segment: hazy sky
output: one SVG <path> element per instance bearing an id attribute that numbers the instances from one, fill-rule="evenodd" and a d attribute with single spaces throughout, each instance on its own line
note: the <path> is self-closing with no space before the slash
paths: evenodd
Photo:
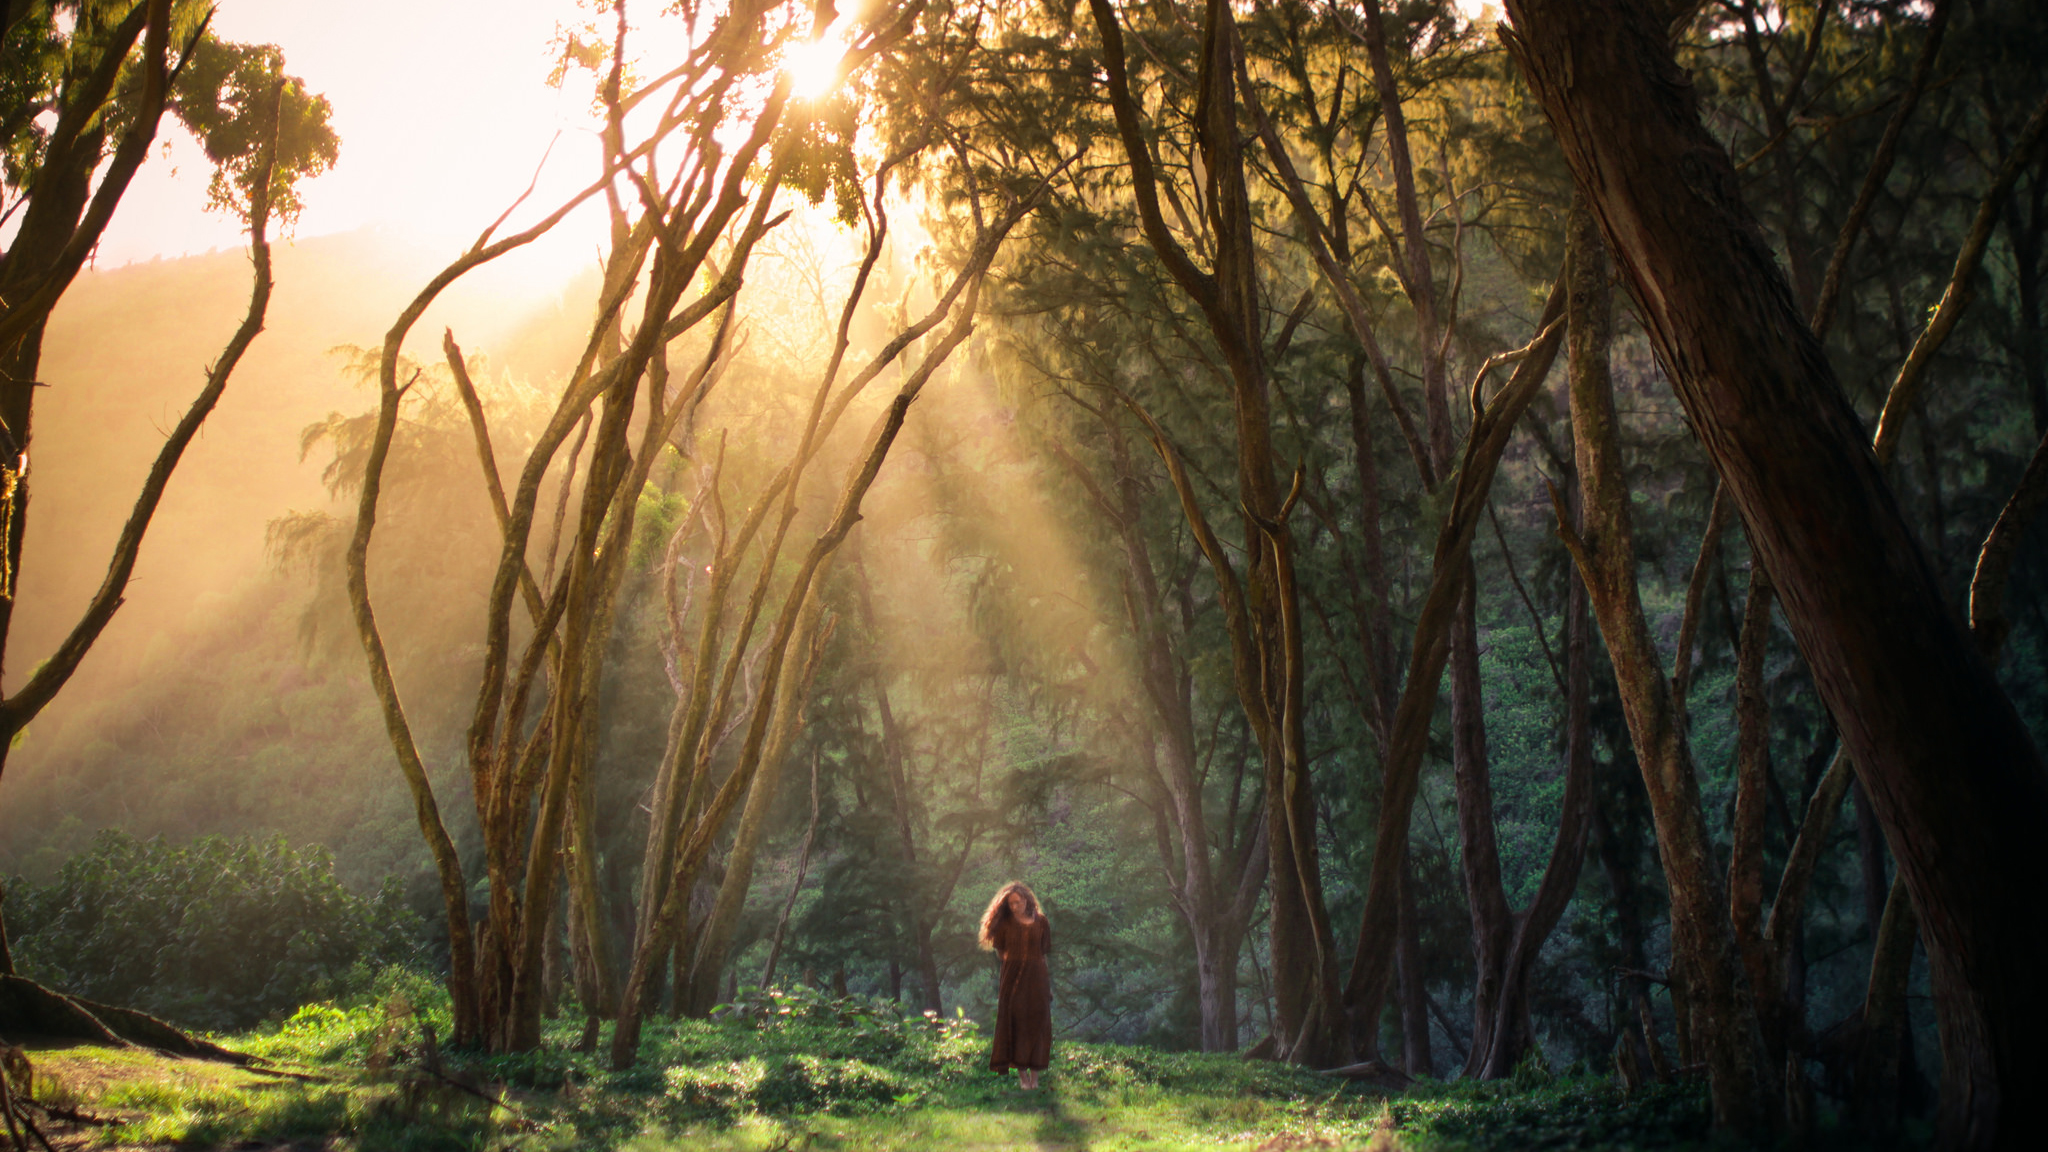
<path id="1" fill-rule="evenodd" d="M 590 16 L 575 0 L 365 0 L 352 4 L 317 3 L 312 0 L 221 0 L 213 28 L 227 40 L 276 43 L 286 56 L 287 70 L 330 99 L 342 150 L 337 168 L 307 185 L 298 236 L 309 237 L 374 225 L 398 227 L 454 254 L 522 190 L 558 129 L 561 133 L 545 174 L 543 188 L 566 190 L 585 184 L 594 171 L 596 147 L 587 130 L 587 89 L 555 91 L 544 84 L 551 67 L 549 44 L 558 23 L 577 24 Z M 102 242 L 97 259 L 101 267 L 241 245 L 236 222 L 204 208 L 209 166 L 195 144 L 166 117 L 169 159 L 161 147 L 139 173 Z M 563 260 L 585 258 L 593 236 L 558 243 Z"/>
<path id="2" fill-rule="evenodd" d="M 342 150 L 337 168 L 307 185 L 297 235 L 307 238 L 374 225 L 393 228 L 453 257 L 524 188 L 552 139 L 557 140 L 532 205 L 541 209 L 592 179 L 598 161 L 586 88 L 551 89 L 544 82 L 553 65 L 549 46 L 559 25 L 576 26 L 608 11 L 608 0 L 364 0 L 350 5 L 308 0 L 220 0 L 213 28 L 229 40 L 277 44 L 290 72 L 330 99 Z M 242 245 L 236 222 L 204 208 L 209 167 L 196 144 L 166 117 L 165 142 L 137 176 L 100 245 L 96 262 L 102 267 Z M 593 211 L 582 224 L 544 242 L 523 263 L 564 273 L 595 258 L 602 221 Z M 1469 17 L 1494 6 L 1484 0 L 1458 0 Z"/>

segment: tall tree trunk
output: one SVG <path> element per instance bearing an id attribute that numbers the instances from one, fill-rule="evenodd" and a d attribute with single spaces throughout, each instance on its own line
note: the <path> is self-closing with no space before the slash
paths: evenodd
<path id="1" fill-rule="evenodd" d="M 1611 330 L 1606 253 L 1586 203 L 1574 200 L 1568 242 L 1572 265 L 1571 411 L 1584 514 L 1583 537 L 1572 534 L 1560 499 L 1560 527 L 1580 571 L 1614 666 L 1619 694 L 1649 797 L 1670 898 L 1676 992 L 1683 981 L 1682 1020 L 1704 1046 L 1717 1123 L 1758 1134 L 1768 1128 L 1769 1095 L 1758 1049 L 1754 1011 L 1738 982 L 1727 898 L 1720 884 L 1688 747 L 1639 597 L 1628 487 L 1623 471 L 1606 351 Z"/>
<path id="2" fill-rule="evenodd" d="M 814 591 L 791 642 L 799 657 L 785 665 L 784 681 L 778 692 L 770 739 L 743 809 L 713 906 L 695 941 L 682 1008 L 691 1017 L 705 1017 L 718 1001 L 718 982 L 727 965 L 729 950 L 752 883 L 754 864 L 779 793 L 784 764 L 791 744 L 804 725 L 804 708 L 831 628 L 828 624 L 820 637 L 823 598 Z"/>
<path id="3" fill-rule="evenodd" d="M 1770 767 L 1769 715 L 1763 682 L 1774 597 L 1767 571 L 1753 563 L 1739 638 L 1736 680 L 1737 785 L 1732 822 L 1728 888 L 1731 923 L 1738 952 L 1756 1009 L 1764 1043 L 1767 1068 L 1784 1067 L 1790 1026 L 1784 1005 L 1782 968 L 1777 954 L 1764 940 L 1764 854 Z"/>
<path id="4" fill-rule="evenodd" d="M 1879 815 L 1926 927 L 1944 1033 L 1944 1147 L 2032 1147 L 2048 1135 L 2048 1116 L 2024 1101 L 2023 1086 L 2048 1082 L 2048 991 L 2035 966 L 2048 951 L 2048 919 L 2038 915 L 2039 894 L 2048 888 L 2048 857 L 2038 846 L 2048 827 L 2048 773 L 1994 674 L 1957 623 L 1842 390 L 1743 203 L 1728 156 L 1701 123 L 1695 93 L 1676 64 L 1664 29 L 1643 6 L 1616 0 L 1508 0 L 1515 30 L 1509 41 L 1623 267 L 1656 350 L 1703 445 L 1742 514 L 1755 552 L 1771 573 L 1795 639 Z"/>
<path id="5" fill-rule="evenodd" d="M 1469 909 L 1474 972 L 1472 1042 L 1464 1072 L 1467 1077 L 1478 1075 L 1492 1046 L 1514 927 L 1502 881 L 1493 807 L 1476 631 L 1476 573 L 1466 555 L 1467 574 L 1451 629 L 1451 716 L 1454 788 L 1457 806 L 1461 872 Z"/>
<path id="6" fill-rule="evenodd" d="M 1210 176 L 1203 219 L 1215 240 L 1213 269 L 1199 269 L 1174 237 L 1160 209 L 1150 147 L 1130 85 L 1120 24 L 1110 0 L 1089 0 L 1102 45 L 1107 86 L 1147 242 L 1202 315 L 1227 369 L 1232 393 L 1237 462 L 1237 495 L 1244 528 L 1245 572 L 1240 577 L 1182 476 L 1175 476 L 1184 511 L 1219 582 L 1231 641 L 1233 681 L 1262 754 L 1270 895 L 1269 940 L 1280 1052 L 1287 1060 L 1328 1066 L 1348 1055 L 1333 937 L 1322 895 L 1311 781 L 1303 728 L 1306 698 L 1292 532 L 1286 521 L 1300 489 L 1283 496 L 1276 473 L 1256 245 L 1256 224 L 1247 187 L 1235 84 L 1236 23 L 1225 0 L 1209 0 L 1201 71 L 1205 95 L 1194 128 L 1202 160 Z M 1155 441 L 1164 457 L 1172 450 L 1155 425 Z"/>

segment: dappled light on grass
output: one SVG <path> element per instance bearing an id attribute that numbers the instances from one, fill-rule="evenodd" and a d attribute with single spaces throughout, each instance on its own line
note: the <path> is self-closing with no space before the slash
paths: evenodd
<path id="1" fill-rule="evenodd" d="M 1198 1149 L 1468 1149 L 1479 1152 L 1525 1147 L 1639 1149 L 1701 1146 L 1707 1123 L 1704 1092 L 1696 1083 L 1625 1094 L 1605 1078 L 1553 1077 L 1532 1064 L 1510 1082 L 1421 1084 L 1402 1098 L 1279 1063 L 1115 1045 L 1059 1043 L 1042 1090 L 1027 1092 L 986 1070 L 986 1038 L 968 1019 L 904 1015 L 891 1001 L 797 988 L 748 994 L 711 1021 L 650 1021 L 641 1065 L 616 1074 L 572 1047 L 578 1030 L 570 1013 L 552 1023 L 540 1051 L 491 1057 L 426 1047 L 424 1025 L 448 1026 L 446 994 L 416 977 L 392 970 L 379 979 L 377 992 L 351 1001 L 308 1005 L 274 1027 L 224 1040 L 265 1060 L 257 1069 L 165 1059 L 145 1052 L 83 1047 L 34 1052 L 43 1098 L 115 1121 L 106 1136 L 122 1145 L 178 1143 L 217 1147 L 285 1141 L 346 1148 L 468 1148 L 755 1151 L 777 1148 L 887 1149 L 902 1152 L 1118 1149 L 1122 1152 L 1194 1152 Z"/>

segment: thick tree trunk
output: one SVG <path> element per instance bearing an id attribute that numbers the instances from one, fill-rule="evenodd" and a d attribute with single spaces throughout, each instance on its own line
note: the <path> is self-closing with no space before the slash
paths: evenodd
<path id="1" fill-rule="evenodd" d="M 1650 801 L 1671 902 L 1674 1004 L 1680 1004 L 1681 1038 L 1691 1031 L 1705 1050 L 1717 1122 L 1753 1134 L 1768 1127 L 1769 1095 L 1758 1049 L 1754 1011 L 1738 982 L 1727 898 L 1719 880 L 1688 747 L 1639 597 L 1628 485 L 1623 472 L 1606 352 L 1610 328 L 1605 251 L 1586 204 L 1575 200 L 1569 237 L 1574 295 L 1571 370 L 1571 414 L 1584 513 L 1583 538 L 1571 535 L 1560 503 L 1560 527 L 1575 557 L 1614 666 L 1617 686 Z"/>
<path id="2" fill-rule="evenodd" d="M 2048 829 L 2048 774 L 2008 699 L 1947 606 L 1932 569 L 1887 487 L 1857 419 L 1741 199 L 1729 158 L 1700 122 L 1696 94 L 1673 59 L 1664 30 L 1644 7 L 1619 0 L 1510 0 L 1513 49 L 1622 265 L 1658 354 L 1706 451 L 1742 514 L 1754 549 L 1772 575 L 1794 636 L 1881 819 L 1926 928 L 1945 1036 L 1944 1147 L 2032 1147 L 2048 1134 L 2048 1117 L 2022 1096 L 2026 1086 L 2048 1082 L 2048 988 L 2035 968 L 2048 950 L 2048 919 L 2038 914 L 2048 863 L 2038 844 Z"/>
<path id="3" fill-rule="evenodd" d="M 1241 934 L 1234 925 L 1220 919 L 1212 922 L 1207 932 L 1196 940 L 1197 984 L 1202 1050 L 1206 1052 L 1233 1052 L 1238 1048 L 1237 1029 L 1237 961 L 1241 946 Z"/>

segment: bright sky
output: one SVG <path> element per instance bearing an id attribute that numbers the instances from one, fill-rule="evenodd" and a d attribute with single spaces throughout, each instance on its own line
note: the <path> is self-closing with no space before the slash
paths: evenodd
<path id="1" fill-rule="evenodd" d="M 455 255 L 524 188 L 557 131 L 561 133 L 532 204 L 546 210 L 550 191 L 566 193 L 595 177 L 597 148 L 589 129 L 587 90 L 548 88 L 549 44 L 558 22 L 575 26 L 589 18 L 574 0 L 361 0 L 347 5 L 306 0 L 220 0 L 213 28 L 227 40 L 278 44 L 289 70 L 330 99 L 342 150 L 336 168 L 307 185 L 297 236 L 310 237 L 381 224 Z M 96 262 L 102 267 L 242 245 L 235 221 L 204 209 L 209 167 L 198 147 L 166 118 L 169 160 L 160 148 L 138 175 L 102 241 Z M 587 261 L 598 235 L 589 230 L 554 244 L 563 265 Z"/>
<path id="2" fill-rule="evenodd" d="M 306 238 L 379 225 L 452 258 L 524 188 L 554 138 L 554 148 L 530 206 L 542 212 L 595 177 L 598 156 L 586 90 L 572 82 L 559 92 L 544 84 L 552 64 L 548 48 L 558 24 L 578 26 L 609 8 L 602 0 L 361 0 L 349 5 L 310 0 L 220 0 L 213 28 L 227 40 L 278 44 L 291 72 L 330 100 L 342 150 L 336 169 L 307 184 L 297 236 Z M 96 253 L 99 268 L 242 245 L 236 222 L 204 208 L 209 166 L 195 143 L 167 118 L 164 144 L 138 174 Z M 521 259 L 524 267 L 563 274 L 590 262 L 602 240 L 602 218 L 593 210 Z M 1486 0 L 1458 0 L 1469 18 L 1495 6 Z"/>

